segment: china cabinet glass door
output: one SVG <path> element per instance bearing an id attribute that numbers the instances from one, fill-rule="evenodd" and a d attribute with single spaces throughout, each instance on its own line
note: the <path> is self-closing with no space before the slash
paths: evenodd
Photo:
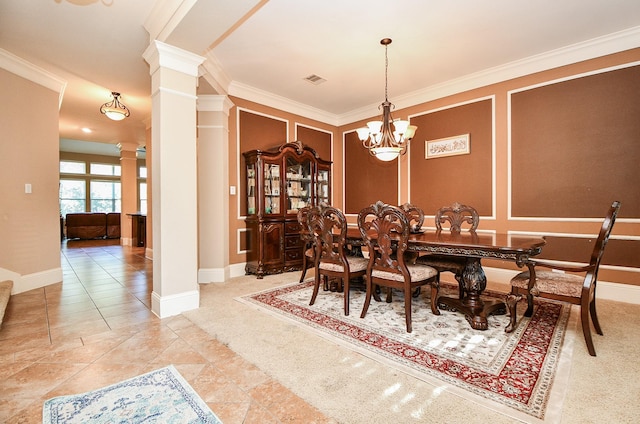
<path id="1" fill-rule="evenodd" d="M 264 214 L 280 214 L 281 179 L 280 176 L 280 165 L 278 164 L 265 163 L 264 168 Z"/>
<path id="2" fill-rule="evenodd" d="M 255 163 L 247 164 L 247 214 L 252 215 L 256 213 L 256 176 Z"/>
<path id="3" fill-rule="evenodd" d="M 316 189 L 316 204 L 325 203 L 330 205 L 329 194 L 329 171 L 325 170 L 319 169 L 317 174 Z"/>
<path id="4" fill-rule="evenodd" d="M 303 158 L 302 162 L 298 162 L 294 157 L 286 157 L 286 174 L 287 194 L 286 201 L 288 214 L 295 214 L 300 209 L 311 205 L 312 187 L 312 175 L 313 165 L 311 161 Z"/>

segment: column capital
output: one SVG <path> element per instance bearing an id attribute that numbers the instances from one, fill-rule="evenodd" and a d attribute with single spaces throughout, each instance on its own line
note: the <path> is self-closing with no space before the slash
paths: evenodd
<path id="1" fill-rule="evenodd" d="M 194 77 L 199 77 L 198 67 L 204 62 L 205 58 L 190 52 L 154 39 L 143 53 L 143 57 L 150 66 L 150 73 L 153 74 L 159 67 L 171 69 Z"/>
<path id="2" fill-rule="evenodd" d="M 133 142 L 121 142 L 116 145 L 121 153 L 124 151 L 132 152 L 136 152 L 137 150 L 140 146 L 140 144 Z"/>
<path id="3" fill-rule="evenodd" d="M 229 111 L 234 105 L 232 101 L 225 95 L 199 95 L 197 101 L 197 110 L 200 112 L 223 112 L 227 115 L 229 115 Z"/>

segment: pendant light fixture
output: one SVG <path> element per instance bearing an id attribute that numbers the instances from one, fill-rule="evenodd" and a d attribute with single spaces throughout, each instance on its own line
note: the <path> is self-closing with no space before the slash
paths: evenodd
<path id="1" fill-rule="evenodd" d="M 112 92 L 113 101 L 103 104 L 100 108 L 100 112 L 105 115 L 112 120 L 119 121 L 125 118 L 130 116 L 130 111 L 125 105 L 121 103 L 119 99 L 120 93 L 116 92 Z"/>
<path id="2" fill-rule="evenodd" d="M 405 153 L 408 143 L 413 137 L 417 128 L 415 125 L 409 125 L 409 121 L 403 120 L 393 120 L 391 113 L 391 108 L 395 106 L 388 101 L 388 58 L 387 54 L 388 46 L 393 41 L 389 38 L 384 38 L 380 42 L 385 48 L 385 100 L 379 107 L 383 110 L 382 121 L 371 121 L 367 123 L 367 127 L 363 127 L 356 130 L 359 138 L 362 142 L 364 147 L 368 149 L 370 154 L 383 161 L 390 161 Z"/>

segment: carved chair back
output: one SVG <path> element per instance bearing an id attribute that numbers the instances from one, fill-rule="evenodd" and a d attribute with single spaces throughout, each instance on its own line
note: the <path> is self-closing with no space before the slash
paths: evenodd
<path id="1" fill-rule="evenodd" d="M 408 246 L 409 230 L 409 221 L 405 212 L 400 208 L 379 201 L 361 210 L 358 216 L 358 224 L 361 235 L 369 250 L 369 276 L 374 271 L 380 271 L 403 275 L 404 279 L 409 280 L 410 278 L 404 254 Z"/>
<path id="2" fill-rule="evenodd" d="M 436 212 L 435 219 L 436 230 L 443 230 L 442 226 L 445 222 L 449 222 L 451 232 L 460 232 L 466 223 L 469 227 L 469 231 L 474 231 L 477 229 L 479 222 L 479 216 L 477 212 L 473 207 L 461 204 L 456 202 L 450 206 L 442 207 Z"/>
<path id="3" fill-rule="evenodd" d="M 600 263 L 610 236 L 611 232 L 619 211 L 621 204 L 619 201 L 614 201 L 611 206 L 603 222 L 591 256 L 589 269 L 585 278 L 590 278 L 589 284 L 594 284 L 596 281 Z"/>
<path id="4" fill-rule="evenodd" d="M 315 244 L 316 268 L 320 262 L 331 263 L 341 266 L 348 270 L 349 266 L 345 248 L 347 229 L 346 219 L 342 211 L 334 207 L 325 205 L 322 205 L 309 209 L 307 216 L 307 224 L 310 232 Z"/>
<path id="5" fill-rule="evenodd" d="M 410 203 L 404 203 L 399 207 L 404 211 L 408 218 L 410 227 L 410 231 L 415 232 L 419 231 L 423 225 L 424 221 L 424 213 L 422 209 Z"/>

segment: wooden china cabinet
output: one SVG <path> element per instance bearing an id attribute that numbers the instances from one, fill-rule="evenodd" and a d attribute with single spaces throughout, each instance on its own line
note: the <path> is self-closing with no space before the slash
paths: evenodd
<path id="1" fill-rule="evenodd" d="M 256 274 L 259 279 L 266 274 L 271 274 L 297 270 L 301 269 L 303 256 L 303 244 L 300 237 L 301 228 L 297 220 L 298 210 L 304 207 L 317 205 L 321 202 L 330 203 L 330 184 L 331 162 L 320 158 L 314 149 L 294 141 L 269 150 L 254 150 L 243 153 L 245 159 L 246 183 L 246 224 L 248 236 L 246 274 Z"/>

